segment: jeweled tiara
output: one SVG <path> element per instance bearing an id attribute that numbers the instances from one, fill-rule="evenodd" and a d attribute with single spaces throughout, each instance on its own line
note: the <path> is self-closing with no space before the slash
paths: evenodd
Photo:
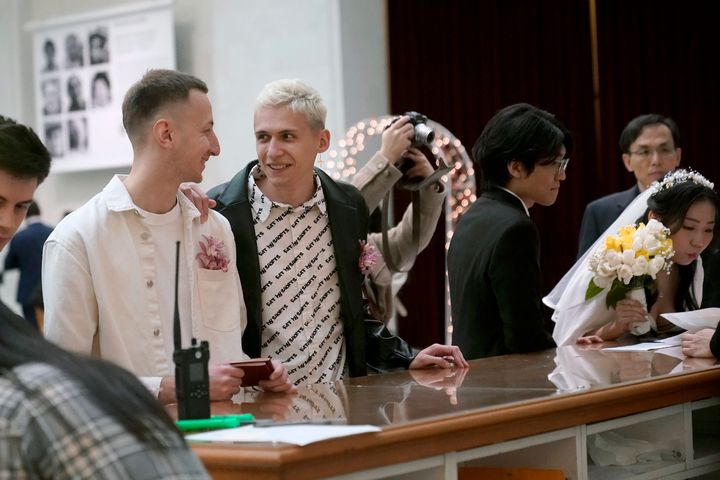
<path id="1" fill-rule="evenodd" d="M 697 172 L 690 169 L 677 169 L 667 174 L 660 180 L 652 183 L 649 188 L 653 190 L 654 194 L 674 186 L 674 185 L 686 182 L 692 182 L 696 184 L 701 185 L 710 189 L 714 189 L 714 183 L 707 180 L 704 176 Z"/>

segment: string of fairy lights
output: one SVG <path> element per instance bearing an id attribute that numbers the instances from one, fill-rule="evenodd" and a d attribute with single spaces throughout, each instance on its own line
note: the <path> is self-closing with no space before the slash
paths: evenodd
<path id="1" fill-rule="evenodd" d="M 447 128 L 429 119 L 427 125 L 435 131 L 434 141 L 429 146 L 435 158 L 442 157 L 447 165 L 454 167 L 443 179 L 450 188 L 446 189 L 447 199 L 445 206 L 446 235 L 445 242 L 445 250 L 446 254 L 457 223 L 464 212 L 476 200 L 476 185 L 473 164 L 463 144 Z M 377 150 L 369 145 L 374 136 L 377 144 L 381 134 L 396 116 L 385 115 L 359 121 L 347 129 L 345 135 L 337 141 L 337 147 L 328 151 L 326 155 L 318 159 L 317 165 L 337 180 L 349 181 Z M 446 272 L 445 279 L 445 319 L 446 343 L 450 341 L 452 334 L 452 322 L 450 308 L 449 286 Z"/>

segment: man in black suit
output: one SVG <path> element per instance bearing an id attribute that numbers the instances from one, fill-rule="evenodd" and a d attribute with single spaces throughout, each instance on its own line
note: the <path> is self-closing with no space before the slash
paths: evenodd
<path id="1" fill-rule="evenodd" d="M 578 258 L 587 250 L 624 210 L 634 198 L 647 188 L 651 183 L 660 179 L 668 172 L 676 168 L 681 161 L 681 150 L 679 146 L 679 129 L 672 119 L 656 114 L 645 114 L 631 120 L 621 134 L 619 143 L 622 154 L 622 159 L 626 169 L 634 174 L 637 183 L 630 189 L 605 196 L 590 202 L 587 206 L 581 223 Z"/>
<path id="2" fill-rule="evenodd" d="M 545 331 L 541 298 L 541 277 L 539 255 L 539 236 L 537 228 L 529 216 L 529 209 L 536 203 L 547 206 L 555 202 L 569 160 L 567 156 L 572 145 L 572 139 L 566 127 L 551 114 L 527 104 L 516 104 L 502 109 L 489 121 L 473 148 L 474 170 L 481 173 L 485 188 L 482 194 L 462 217 L 452 238 L 447 259 L 453 323 L 453 340 L 470 359 L 551 348 L 555 345 L 549 333 Z"/>
<path id="3" fill-rule="evenodd" d="M 22 305 L 23 315 L 26 321 L 36 328 L 38 328 L 32 296 L 34 292 L 39 286 L 41 279 L 42 256 L 43 244 L 52 231 L 52 227 L 42 223 L 40 217 L 40 209 L 34 201 L 27 210 L 26 223 L 26 228 L 16 234 L 10 243 L 4 266 L 5 270 L 18 269 L 20 274 L 17 292 L 17 301 Z"/>
<path id="4" fill-rule="evenodd" d="M 317 91 L 298 80 L 280 80 L 266 85 L 256 100 L 254 124 L 258 160 L 251 162 L 230 181 L 207 192 L 217 203 L 215 208 L 229 220 L 236 241 L 237 261 L 249 322 L 243 336 L 243 350 L 250 356 L 268 356 L 283 361 L 294 384 L 335 381 L 348 372 L 351 376 L 365 375 L 369 368 L 380 371 L 396 367 L 467 365 L 456 347 L 435 344 L 415 355 L 405 342 L 389 334 L 381 322 L 367 319 L 363 306 L 362 292 L 363 274 L 358 263 L 369 254 L 362 242 L 366 240 L 368 225 L 368 209 L 360 192 L 353 186 L 335 181 L 314 166 L 316 155 L 329 149 L 330 133 L 324 126 L 326 109 Z"/>

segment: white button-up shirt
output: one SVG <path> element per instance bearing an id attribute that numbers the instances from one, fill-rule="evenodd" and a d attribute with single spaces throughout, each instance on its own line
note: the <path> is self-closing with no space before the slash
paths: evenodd
<path id="1" fill-rule="evenodd" d="M 156 245 L 138 207 L 133 202 L 120 177 L 116 175 L 102 192 L 60 222 L 48 239 L 44 247 L 42 280 L 45 309 L 45 333 L 47 338 L 70 350 L 99 357 L 113 362 L 135 373 L 156 394 L 162 377 L 173 375 L 174 366 L 169 345 L 174 339 L 162 332 L 172 332 L 172 316 L 161 313 L 173 311 L 159 306 L 160 299 L 172 298 L 172 292 L 158 292 L 158 288 L 174 288 L 174 271 L 158 271 Z M 200 224 L 198 211 L 184 195 L 178 192 L 182 223 L 181 255 L 184 256 L 191 317 L 183 319 L 185 331 L 190 330 L 193 338 L 209 341 L 211 364 L 247 358 L 242 352 L 241 339 L 247 320 L 236 262 L 235 244 L 228 220 L 211 210 L 207 223 Z M 224 252 L 229 258 L 227 271 L 202 269 L 196 257 L 202 235 L 213 236 L 224 243 Z M 161 275 L 173 280 L 157 282 Z M 166 247 L 175 252 L 173 244 Z"/>

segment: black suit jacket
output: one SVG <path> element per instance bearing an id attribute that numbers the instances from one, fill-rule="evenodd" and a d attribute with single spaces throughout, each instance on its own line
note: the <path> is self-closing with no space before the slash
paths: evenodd
<path id="1" fill-rule="evenodd" d="M 362 295 L 363 277 L 359 269 L 360 241 L 366 239 L 368 227 L 368 209 L 360 192 L 350 184 L 335 182 L 321 170 L 315 169 L 322 186 L 327 208 L 341 291 L 341 312 L 346 342 L 348 367 L 352 376 L 366 375 L 368 363 L 374 370 L 383 371 L 399 367 L 407 367 L 413 358 L 412 349 L 402 340 L 389 334 L 381 322 L 365 318 Z M 215 209 L 229 220 L 235 238 L 238 268 L 248 315 L 248 324 L 243 336 L 243 350 L 251 357 L 260 357 L 262 317 L 260 271 L 259 258 L 247 186 L 249 173 L 258 162 L 254 160 L 229 181 L 210 190 L 207 194 L 218 202 Z"/>
<path id="2" fill-rule="evenodd" d="M 20 272 L 17 294 L 18 303 L 25 305 L 30 303 L 30 297 L 41 282 L 42 254 L 44 242 L 52 232 L 52 228 L 41 223 L 33 223 L 15 235 L 11 241 L 5 261 L 4 269 L 8 270 L 17 268 Z"/>
<path id="3" fill-rule="evenodd" d="M 626 191 L 618 192 L 602 197 L 591 202 L 587 205 L 584 213 L 580 229 L 578 257 L 582 256 L 585 252 L 600 236 L 619 216 L 625 209 L 640 193 L 639 188 L 637 184 Z"/>
<path id="4" fill-rule="evenodd" d="M 504 190 L 491 187 L 474 203 L 461 219 L 452 238 L 447 259 L 453 323 L 453 343 L 459 346 L 468 359 L 539 350 L 556 346 L 544 328 L 544 318 L 541 300 L 541 276 L 539 258 L 539 236 L 536 226 L 527 215 L 520 200 Z"/>

